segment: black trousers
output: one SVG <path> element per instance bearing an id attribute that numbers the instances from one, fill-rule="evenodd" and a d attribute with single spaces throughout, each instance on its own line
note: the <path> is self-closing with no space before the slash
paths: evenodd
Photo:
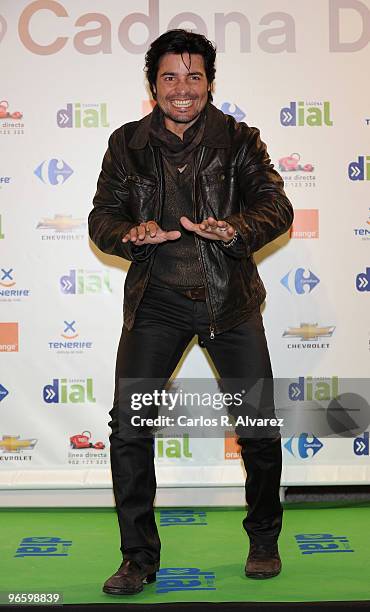
<path id="1" fill-rule="evenodd" d="M 272 378 L 270 359 L 261 315 L 259 307 L 247 321 L 210 339 L 208 310 L 205 302 L 192 300 L 172 290 L 149 285 L 137 312 L 134 326 L 129 332 L 124 326 L 117 353 L 115 395 L 109 425 L 112 430 L 110 437 L 111 466 L 115 501 L 121 535 L 121 549 L 123 557 L 134 559 L 141 565 L 159 564 L 161 545 L 155 520 L 153 506 L 156 490 L 153 438 L 124 436 L 120 430 L 120 412 L 123 403 L 119 401 L 120 379 L 155 378 L 168 381 L 189 343 L 196 333 L 203 342 L 221 378 Z M 247 475 L 245 486 L 246 502 L 249 508 L 242 524 L 252 542 L 276 543 L 281 529 L 283 512 L 279 497 L 282 458 L 281 453 L 281 437 L 279 433 L 275 437 L 238 438 Z"/>

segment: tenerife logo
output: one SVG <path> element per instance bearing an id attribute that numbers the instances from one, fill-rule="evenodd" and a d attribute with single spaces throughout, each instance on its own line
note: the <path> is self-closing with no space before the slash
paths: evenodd
<path id="1" fill-rule="evenodd" d="M 0 176 L 0 189 L 5 185 L 9 185 L 11 181 L 11 177 L 7 176 Z"/>
<path id="2" fill-rule="evenodd" d="M 63 184 L 73 173 L 72 169 L 64 160 L 53 158 L 48 161 L 44 161 L 34 170 L 34 174 L 45 184 L 48 183 L 54 186 Z"/>
<path id="3" fill-rule="evenodd" d="M 47 403 L 70 403 L 74 404 L 79 403 L 95 403 L 96 400 L 93 394 L 93 379 L 89 378 L 80 380 L 74 380 L 67 381 L 66 377 L 61 379 L 53 379 L 52 384 L 45 385 L 43 389 L 43 400 Z"/>
<path id="4" fill-rule="evenodd" d="M 109 123 L 107 120 L 107 103 L 93 104 L 68 103 L 65 108 L 59 109 L 57 112 L 57 125 L 61 128 L 88 128 L 109 127 Z"/>
<path id="5" fill-rule="evenodd" d="M 292 226 L 290 230 L 290 237 L 297 239 L 315 239 L 319 238 L 319 213 L 318 209 L 299 209 L 294 211 L 294 218 Z"/>
<path id="6" fill-rule="evenodd" d="M 357 181 L 370 180 L 370 155 L 365 156 L 358 156 L 358 161 L 353 161 L 349 163 L 348 170 L 348 175 L 349 179 L 353 181 Z"/>
<path id="7" fill-rule="evenodd" d="M 298 268 L 295 270 L 290 270 L 280 281 L 283 286 L 291 293 L 296 293 L 300 295 L 307 294 L 311 292 L 316 286 L 320 281 L 318 277 L 312 272 L 303 268 Z"/>
<path id="8" fill-rule="evenodd" d="M 3 232 L 2 231 L 2 217 L 0 213 L 0 240 L 5 238 L 5 236 Z"/>
<path id="9" fill-rule="evenodd" d="M 228 115 L 231 115 L 237 122 L 241 122 L 245 117 L 246 115 L 244 111 L 235 104 L 233 103 L 227 102 L 223 102 L 220 107 L 219 107 L 222 112 Z"/>
<path id="10" fill-rule="evenodd" d="M 24 451 L 33 450 L 37 442 L 37 439 L 21 439 L 19 435 L 3 435 L 0 441 L 0 450 L 4 453 L 14 453 L 19 454 Z"/>
<path id="11" fill-rule="evenodd" d="M 356 275 L 356 289 L 361 292 L 365 292 L 370 291 L 370 267 L 366 267 L 366 272 L 362 272 Z"/>
<path id="12" fill-rule="evenodd" d="M 353 444 L 353 451 L 356 456 L 369 456 L 369 432 L 365 431 L 363 435 L 355 438 Z"/>
<path id="13" fill-rule="evenodd" d="M 0 386 L 0 403 L 9 393 L 9 392 L 1 383 Z"/>
<path id="14" fill-rule="evenodd" d="M 24 124 L 21 120 L 23 116 L 23 112 L 9 110 L 9 102 L 6 100 L 0 100 L 0 134 L 5 135 L 22 135 L 24 132 Z"/>
<path id="15" fill-rule="evenodd" d="M 39 536 L 35 537 L 27 537 L 22 539 L 14 557 L 55 557 L 68 556 L 70 547 L 72 545 L 72 541 L 64 540 L 58 537 L 52 537 L 46 536 L 44 537 Z"/>
<path id="16" fill-rule="evenodd" d="M 188 567 L 171 567 L 169 568 L 162 568 L 157 572 L 156 579 L 156 593 L 166 593 L 180 591 L 186 591 L 190 592 L 197 591 L 205 591 L 216 590 L 215 583 L 215 572 L 202 571 L 200 568 Z"/>
<path id="17" fill-rule="evenodd" d="M 282 108 L 280 112 L 280 122 L 282 126 L 287 127 L 293 126 L 294 127 L 299 126 L 320 127 L 324 125 L 328 126 L 332 126 L 333 122 L 330 117 L 330 102 L 326 101 L 325 102 L 317 101 L 311 102 L 297 101 L 299 102 L 291 101 L 289 106 Z"/>
<path id="18" fill-rule="evenodd" d="M 315 399 L 320 401 L 335 399 L 338 395 L 338 377 L 334 376 L 327 380 L 314 380 L 310 377 L 299 377 L 297 382 L 293 382 L 289 384 L 288 393 L 289 399 L 293 401 L 301 401 L 306 400 L 310 401 Z"/>
<path id="19" fill-rule="evenodd" d="M 365 227 L 354 229 L 354 235 L 360 237 L 364 240 L 369 240 L 370 238 L 370 215 L 369 213 L 366 223 L 368 227 Z M 370 207 L 369 210 L 370 212 Z"/>
<path id="20" fill-rule="evenodd" d="M 338 536 L 328 533 L 322 533 L 308 534 L 305 533 L 301 534 L 297 534 L 295 537 L 297 544 L 303 555 L 321 553 L 336 553 L 355 552 L 350 547 L 348 538 L 344 536 Z"/>
<path id="21" fill-rule="evenodd" d="M 50 350 L 54 350 L 58 353 L 71 354 L 69 353 L 82 354 L 87 349 L 91 349 L 94 344 L 90 341 L 79 339 L 79 334 L 76 328 L 76 320 L 68 321 L 64 320 L 63 325 L 63 330 L 61 334 L 62 340 L 49 341 L 48 344 Z"/>
<path id="22" fill-rule="evenodd" d="M 207 525 L 207 517 L 205 511 L 196 510 L 188 508 L 184 509 L 178 508 L 160 509 L 160 527 L 181 526 Z"/>
<path id="23" fill-rule="evenodd" d="M 167 438 L 163 438 L 159 433 L 155 438 L 155 455 L 157 459 L 170 458 L 177 458 L 175 459 L 184 458 L 192 458 L 192 453 L 189 445 L 190 441 L 189 438 L 189 434 L 185 434 L 180 438 L 175 438 L 171 439 Z"/>
<path id="24" fill-rule="evenodd" d="M 14 271 L 12 268 L 8 269 L 0 268 L 0 301 L 20 301 L 24 297 L 28 297 L 30 294 L 30 290 L 21 288 L 22 289 L 16 289 L 13 287 L 17 284 L 14 279 Z"/>
<path id="25" fill-rule="evenodd" d="M 282 335 L 286 339 L 298 338 L 302 341 L 307 342 L 311 340 L 317 340 L 322 337 L 332 337 L 336 326 L 320 326 L 316 323 L 301 323 L 299 327 L 289 327 Z M 288 348 L 328 348 L 330 344 L 288 344 Z"/>
<path id="26" fill-rule="evenodd" d="M 312 433 L 301 433 L 298 438 L 296 436 L 292 436 L 284 445 L 288 452 L 294 457 L 299 457 L 303 459 L 311 458 L 317 454 L 323 447 L 323 443 Z"/>
<path id="27" fill-rule="evenodd" d="M 18 322 L 0 322 L 0 352 L 18 352 L 19 348 L 19 337 Z"/>
<path id="28" fill-rule="evenodd" d="M 70 270 L 69 274 L 65 275 L 60 278 L 60 286 L 62 293 L 71 295 L 82 294 L 93 294 L 108 293 L 112 291 L 109 285 L 109 273 L 106 271 Z"/>

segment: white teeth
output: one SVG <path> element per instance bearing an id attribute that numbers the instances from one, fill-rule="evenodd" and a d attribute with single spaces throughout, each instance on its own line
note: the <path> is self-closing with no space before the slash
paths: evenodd
<path id="1" fill-rule="evenodd" d="M 192 100 L 173 100 L 172 103 L 175 106 L 181 108 L 185 108 L 189 107 L 192 103 Z"/>

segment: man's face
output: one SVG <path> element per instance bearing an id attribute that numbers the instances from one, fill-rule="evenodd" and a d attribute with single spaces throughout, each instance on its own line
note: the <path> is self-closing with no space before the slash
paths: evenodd
<path id="1" fill-rule="evenodd" d="M 168 120 L 177 124 L 187 124 L 195 121 L 207 103 L 210 87 L 207 81 L 204 64 L 204 60 L 201 55 L 184 53 L 182 56 L 178 54 L 169 53 L 162 56 L 159 63 L 155 88 L 158 104 Z"/>

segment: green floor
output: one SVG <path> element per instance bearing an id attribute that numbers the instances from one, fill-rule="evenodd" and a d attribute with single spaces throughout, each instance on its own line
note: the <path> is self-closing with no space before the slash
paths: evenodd
<path id="1" fill-rule="evenodd" d="M 172 509 L 168 520 L 168 509 L 156 510 L 162 543 L 161 571 L 157 576 L 157 582 L 145 587 L 143 592 L 134 596 L 114 597 L 103 594 L 100 588 L 105 579 L 116 571 L 120 563 L 119 535 L 115 512 L 110 509 L 4 509 L 0 511 L 0 591 L 35 592 L 62 592 L 66 603 L 147 603 L 201 601 L 221 602 L 230 601 L 314 601 L 337 600 L 370 600 L 370 504 L 347 507 L 326 507 L 314 505 L 302 507 L 286 508 L 280 543 L 283 571 L 277 578 L 261 581 L 247 579 L 243 572 L 247 549 L 247 538 L 240 524 L 245 513 L 243 508 L 206 508 Z M 314 544 L 307 548 L 308 538 L 299 547 L 296 536 L 302 534 L 331 534 L 333 538 L 314 536 Z M 24 538 L 54 538 L 59 538 L 56 544 L 22 542 Z M 302 554 L 308 550 L 314 550 L 313 554 Z"/>

